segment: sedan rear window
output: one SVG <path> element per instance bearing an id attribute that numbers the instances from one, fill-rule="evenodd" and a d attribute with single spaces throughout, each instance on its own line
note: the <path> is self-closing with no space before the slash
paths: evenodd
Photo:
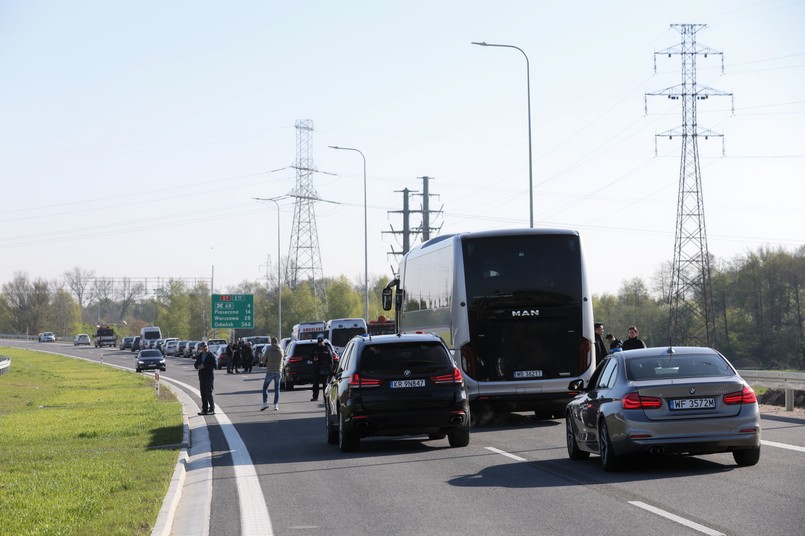
<path id="1" fill-rule="evenodd" d="M 437 343 L 406 343 L 402 344 L 386 344 L 374 346 L 367 346 L 363 351 L 357 368 L 362 372 L 374 375 L 399 375 L 407 369 L 416 374 L 439 372 L 452 365 L 449 355 L 445 350 L 443 346 Z"/>
<path id="2" fill-rule="evenodd" d="M 665 357 L 642 357 L 627 359 L 627 379 L 636 381 L 643 380 L 685 378 L 696 378 L 730 376 L 736 373 L 731 366 L 718 354 L 694 354 L 690 355 L 676 355 Z"/>

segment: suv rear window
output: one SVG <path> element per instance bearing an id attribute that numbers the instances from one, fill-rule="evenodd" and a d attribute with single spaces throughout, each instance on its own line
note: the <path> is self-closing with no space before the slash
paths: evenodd
<path id="1" fill-rule="evenodd" d="M 374 345 L 370 345 L 364 348 L 357 367 L 359 371 L 372 375 L 384 375 L 388 374 L 399 375 L 405 370 L 409 370 L 415 374 L 424 374 L 441 371 L 453 367 L 449 355 L 441 344 L 428 342 L 416 343 L 408 343 Z"/>

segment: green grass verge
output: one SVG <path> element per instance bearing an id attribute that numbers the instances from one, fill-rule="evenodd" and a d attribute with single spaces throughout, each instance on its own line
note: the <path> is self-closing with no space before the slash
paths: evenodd
<path id="1" fill-rule="evenodd" d="M 61 356 L 2 347 L 0 354 L 12 358 L 11 370 L 0 377 L 0 533 L 6 535 L 149 534 L 159 512 L 178 458 L 182 432 L 182 412 L 180 402 L 164 387 L 157 398 L 153 378 Z"/>

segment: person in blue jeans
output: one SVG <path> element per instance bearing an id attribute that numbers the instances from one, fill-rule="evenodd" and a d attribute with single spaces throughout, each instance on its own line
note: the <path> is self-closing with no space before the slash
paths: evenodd
<path id="1" fill-rule="evenodd" d="M 270 346 L 266 348 L 261 361 L 261 366 L 266 366 L 266 373 L 263 384 L 262 391 L 262 405 L 260 409 L 262 411 L 266 410 L 269 406 L 267 401 L 268 397 L 268 388 L 273 380 L 274 386 L 274 409 L 276 412 L 279 408 L 280 386 L 280 379 L 284 356 L 284 352 L 280 346 L 276 337 L 272 337 Z"/>

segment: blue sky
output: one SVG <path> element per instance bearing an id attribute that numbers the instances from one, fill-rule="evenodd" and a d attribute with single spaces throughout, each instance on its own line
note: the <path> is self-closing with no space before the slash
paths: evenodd
<path id="1" fill-rule="evenodd" d="M 390 275 L 399 238 L 382 231 L 401 230 L 402 189 L 423 190 L 419 177 L 430 176 L 431 208 L 443 210 L 434 223 L 442 233 L 529 226 L 526 75 L 524 58 L 517 50 L 472 46 L 471 41 L 512 44 L 524 50 L 530 61 L 535 226 L 578 228 L 586 242 L 592 292 L 616 292 L 623 281 L 638 276 L 648 282 L 673 253 L 680 154 L 679 140 L 654 139 L 682 122 L 680 102 L 650 96 L 646 115 L 643 94 L 681 83 L 680 57 L 658 57 L 656 74 L 653 55 L 682 41 L 670 24 L 706 24 L 696 41 L 724 53 L 724 74 L 720 56 L 697 57 L 697 83 L 734 94 L 734 114 L 729 96 L 699 102 L 698 125 L 724 134 L 724 157 L 721 138 L 699 141 L 709 252 L 724 262 L 763 246 L 793 249 L 804 244 L 805 78 L 805 1 L 564 2 L 409 2 L 9 1 L 0 2 L 0 177 L 4 186 L 0 230 L 0 282 L 8 282 L 16 271 L 53 280 L 77 265 L 104 277 L 209 277 L 214 264 L 216 288 L 266 278 L 266 262 L 277 263 L 276 206 L 251 199 L 287 194 L 295 186 L 296 120 L 309 119 L 314 125 L 310 155 L 318 170 L 313 183 L 321 199 L 316 212 L 324 274 L 363 281 L 363 169 L 360 154 L 329 149 L 329 144 L 361 149 L 367 160 L 369 276 Z M 290 200 L 280 202 L 281 252 L 287 256 L 294 207 Z"/>

